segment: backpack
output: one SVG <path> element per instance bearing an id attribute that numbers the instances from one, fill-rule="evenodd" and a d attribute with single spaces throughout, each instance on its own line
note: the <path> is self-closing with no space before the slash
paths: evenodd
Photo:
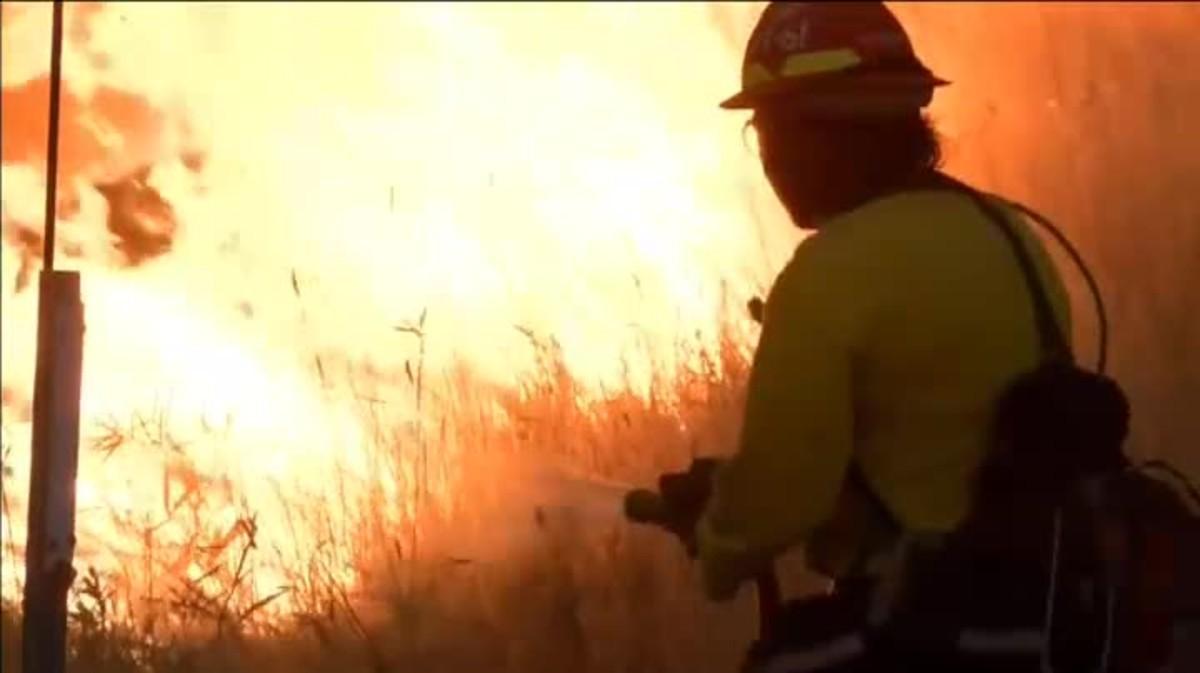
<path id="1" fill-rule="evenodd" d="M 1010 204 L 1053 233 L 1079 266 L 1094 297 L 1100 325 L 1100 358 L 1095 372 L 1079 367 L 1056 322 L 1029 255 L 1003 212 L 978 191 L 940 176 L 935 186 L 967 194 L 1005 236 L 1014 251 L 1033 304 L 1041 356 L 1035 367 L 1017 377 L 996 400 L 991 449 L 979 470 L 969 514 L 955 531 L 931 544 L 907 545 L 894 582 L 851 582 L 826 595 L 785 603 L 749 654 L 744 671 L 870 672 L 883 671 L 1034 673 L 1189 673 L 1200 670 L 1195 639 L 1200 633 L 1200 496 L 1184 477 L 1163 462 L 1134 465 L 1122 450 L 1129 428 L 1129 402 L 1118 384 L 1103 374 L 1108 326 L 1097 285 L 1074 247 L 1045 218 L 1018 204 Z M 880 501 L 881 514 L 895 522 Z"/>
<path id="2" fill-rule="evenodd" d="M 972 586 L 990 582 L 998 604 L 1012 599 L 1010 622 L 1041 626 L 1039 670 L 1151 673 L 1170 665 L 1179 626 L 1196 620 L 1200 607 L 1200 529 L 1200 496 L 1181 474 L 1162 461 L 1136 465 L 1123 451 L 1130 418 L 1129 402 L 1117 382 L 1103 374 L 1107 323 L 1097 285 L 1075 249 L 1045 218 L 1018 204 L 1010 204 L 1053 234 L 1078 264 L 1095 298 L 1101 333 L 1100 356 L 1095 372 L 1079 367 L 1055 319 L 1028 254 L 1006 217 L 987 198 L 968 188 L 967 192 L 1006 236 L 1021 268 L 1033 304 L 1041 354 L 1038 366 L 1018 377 L 997 400 L 992 433 L 993 446 L 979 471 L 970 515 L 947 543 L 962 565 L 962 580 Z M 1172 478 L 1180 490 L 1159 478 L 1158 474 Z"/>

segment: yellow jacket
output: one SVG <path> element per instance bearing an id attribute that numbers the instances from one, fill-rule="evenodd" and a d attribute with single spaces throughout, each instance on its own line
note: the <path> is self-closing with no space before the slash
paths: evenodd
<path id="1" fill-rule="evenodd" d="M 952 529 L 966 513 L 970 481 L 984 451 L 992 404 L 1006 383 L 1035 364 L 1038 344 L 1030 296 L 1009 242 L 966 195 L 942 191 L 915 191 L 887 196 L 831 219 L 800 244 L 768 296 L 761 337 L 753 361 L 739 451 L 715 474 L 713 495 L 696 531 L 707 592 L 714 598 L 729 598 L 743 579 L 785 548 L 803 542 L 811 565 L 832 576 L 842 573 L 878 540 L 878 522 L 867 516 L 860 497 L 842 488 L 850 460 L 856 461 L 866 482 L 906 530 L 939 532 Z M 1069 335 L 1069 302 L 1061 281 L 1039 240 L 1018 215 L 1011 216 L 1037 268 L 1061 324 Z"/>

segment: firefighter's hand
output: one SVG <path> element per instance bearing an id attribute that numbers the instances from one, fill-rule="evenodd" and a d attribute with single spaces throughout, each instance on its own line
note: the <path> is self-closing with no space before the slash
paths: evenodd
<path id="1" fill-rule="evenodd" d="M 664 474 L 659 479 L 659 491 L 668 508 L 673 513 L 671 530 L 681 539 L 690 557 L 695 558 L 697 554 L 695 528 L 708 502 L 712 487 L 712 478 L 720 462 L 711 458 L 695 459 L 686 472 Z"/>
<path id="2" fill-rule="evenodd" d="M 720 462 L 715 459 L 705 458 L 695 460 L 687 471 L 661 475 L 658 482 L 659 489 L 657 493 L 646 491 L 634 491 L 627 496 L 625 504 L 626 514 L 631 520 L 658 525 L 679 537 L 690 557 L 695 558 L 697 554 L 695 527 L 706 506 L 711 490 L 712 476 Z"/>

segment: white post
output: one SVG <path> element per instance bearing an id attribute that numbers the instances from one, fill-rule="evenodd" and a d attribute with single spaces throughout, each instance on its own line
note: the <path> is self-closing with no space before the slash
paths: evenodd
<path id="1" fill-rule="evenodd" d="M 26 556 L 26 579 L 24 597 L 23 668 L 26 673 L 62 673 L 65 669 L 67 604 L 67 593 L 74 576 L 72 565 L 75 543 L 75 492 L 78 458 L 83 332 L 83 308 L 80 295 L 80 277 L 77 272 L 43 271 L 40 280 L 37 365 L 33 411 L 34 419 Z"/>

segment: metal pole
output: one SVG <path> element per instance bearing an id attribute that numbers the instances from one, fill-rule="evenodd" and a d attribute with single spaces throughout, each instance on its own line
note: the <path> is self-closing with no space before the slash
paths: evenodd
<path id="1" fill-rule="evenodd" d="M 44 214 L 43 270 L 53 271 L 55 251 L 58 151 L 59 120 L 60 114 L 61 66 L 63 25 L 63 0 L 54 0 L 52 24 L 49 114 L 46 175 L 47 185 Z"/>
<path id="2" fill-rule="evenodd" d="M 44 266 L 39 278 L 38 339 L 33 408 L 33 428 L 26 550 L 26 579 L 24 587 L 22 657 L 24 673 L 64 673 L 66 660 L 67 594 L 73 578 L 75 495 L 78 453 L 83 331 L 83 307 L 81 301 L 79 273 L 54 270 L 55 228 L 63 9 L 62 0 L 54 0 L 53 17 L 45 221 Z"/>

